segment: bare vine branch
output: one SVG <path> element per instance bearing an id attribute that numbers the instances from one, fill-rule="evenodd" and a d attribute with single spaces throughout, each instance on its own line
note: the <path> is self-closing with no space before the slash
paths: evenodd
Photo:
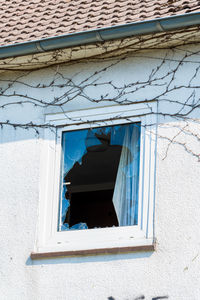
<path id="1" fill-rule="evenodd" d="M 187 143 L 178 140 L 179 136 L 191 137 L 200 142 L 200 136 L 187 123 L 199 124 L 198 114 L 200 107 L 199 81 L 200 69 L 200 45 L 198 41 L 191 41 L 191 32 L 189 28 L 181 40 L 181 29 L 176 35 L 170 34 L 159 34 L 159 38 L 153 36 L 139 37 L 132 44 L 125 40 L 120 42 L 117 49 L 112 50 L 111 45 L 101 44 L 105 55 L 97 55 L 85 60 L 70 61 L 65 64 L 56 63 L 63 51 L 55 51 L 50 64 L 31 70 L 25 70 L 21 71 L 13 69 L 14 60 L 12 57 L 4 70 L 13 70 L 11 75 L 6 75 L 0 79 L 0 127 L 8 126 L 15 129 L 32 129 L 39 135 L 41 130 L 45 128 L 56 130 L 56 126 L 43 121 L 39 122 L 33 119 L 23 123 L 5 119 L 4 114 L 9 116 L 9 110 L 19 106 L 23 115 L 23 109 L 29 105 L 41 110 L 49 108 L 55 108 L 65 113 L 66 121 L 66 127 L 70 118 L 64 107 L 77 99 L 92 104 L 112 105 L 116 104 L 121 105 L 145 103 L 147 105 L 153 101 L 157 101 L 159 109 L 157 113 L 160 124 L 167 122 L 165 118 L 178 122 L 184 122 L 184 126 L 180 125 L 176 134 L 172 137 L 160 135 L 159 137 L 168 142 L 163 160 L 167 157 L 171 145 L 176 144 L 184 148 L 186 152 L 200 160 L 200 150 L 193 151 Z M 130 60 L 138 62 L 145 60 L 153 67 L 143 65 L 143 74 L 137 77 L 137 69 L 129 80 L 119 79 L 122 65 L 128 65 Z M 42 72 L 45 68 L 49 70 L 49 77 L 30 81 L 37 76 L 37 72 Z M 70 75 L 62 67 L 69 69 L 80 65 L 80 71 Z M 88 60 L 91 66 L 95 65 L 95 70 L 91 68 L 83 78 L 81 69 L 87 70 Z M 30 59 L 32 63 L 38 64 L 37 57 L 33 55 Z M 184 76 L 179 76 L 188 67 L 189 72 Z M 112 78 L 111 74 L 118 74 L 118 78 Z M 77 124 L 84 121 L 80 119 Z M 13 66 L 9 69 L 9 63 Z M 184 78 L 180 82 L 179 78 Z"/>

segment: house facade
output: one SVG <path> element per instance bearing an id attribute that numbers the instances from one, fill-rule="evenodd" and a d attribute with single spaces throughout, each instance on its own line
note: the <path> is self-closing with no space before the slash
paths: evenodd
<path id="1" fill-rule="evenodd" d="M 9 9 L 3 6 L 4 12 L 8 14 L 10 22 L 4 22 L 1 29 L 0 66 L 1 73 L 0 84 L 0 142 L 0 182 L 1 216 L 0 299 L 71 299 L 75 300 L 94 299 L 125 300 L 148 299 L 199 300 L 200 296 L 199 188 L 200 168 L 199 82 L 200 44 L 199 26 L 200 22 L 198 3 L 170 3 L 132 4 L 125 1 L 105 3 L 79 3 L 58 1 L 53 9 L 48 1 L 31 3 L 25 2 L 19 7 L 12 0 Z M 28 18 L 22 15 L 26 8 Z M 17 25 L 16 33 L 10 29 Z"/>

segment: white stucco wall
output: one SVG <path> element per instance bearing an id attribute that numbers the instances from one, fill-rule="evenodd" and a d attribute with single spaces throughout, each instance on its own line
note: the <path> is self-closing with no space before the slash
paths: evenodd
<path id="1" fill-rule="evenodd" d="M 40 177 L 39 172 L 43 130 L 38 136 L 33 129 L 26 130 L 5 125 L 0 130 L 0 197 L 1 201 L 0 220 L 0 299 L 5 300 L 32 299 L 105 300 L 112 296 L 116 300 L 150 299 L 161 296 L 173 300 L 200 300 L 200 294 L 200 203 L 199 199 L 200 179 L 200 164 L 197 158 L 191 153 L 200 153 L 199 135 L 200 127 L 198 121 L 199 111 L 195 110 L 191 116 L 193 118 L 186 129 L 191 129 L 185 133 L 180 134 L 169 147 L 169 138 L 173 139 L 179 131 L 178 126 L 185 126 L 184 122 L 167 116 L 163 117 L 159 116 L 157 158 L 156 179 L 155 226 L 155 233 L 157 240 L 157 251 L 148 253 L 137 253 L 68 258 L 51 259 L 32 261 L 29 254 L 33 251 L 37 235 L 39 190 Z M 118 86 L 140 80 L 146 80 L 152 69 L 159 65 L 166 54 L 165 49 L 151 52 L 139 53 L 132 55 L 109 68 L 96 75 L 97 82 L 108 82 L 112 80 Z M 55 75 L 58 83 L 64 82 L 56 71 L 61 73 L 67 78 L 73 78 L 74 82 L 79 85 L 81 81 L 94 72 L 113 63 L 115 61 L 93 61 L 53 67 L 24 74 L 19 80 L 31 85 L 49 83 Z M 21 105 L 11 105 L 0 109 L 0 120 L 9 120 L 14 123 L 43 122 L 45 112 L 55 112 L 55 108 L 43 108 L 25 103 Z M 44 88 L 35 88 L 15 82 L 6 93 L 22 93 L 49 101 L 60 92 L 56 87 Z M 185 102 L 194 88 L 186 89 L 182 88 L 160 98 L 158 111 L 173 114 L 179 108 L 177 104 L 166 102 L 164 98 Z M 190 63 L 184 63 L 175 74 L 174 85 L 186 85 L 195 73 L 199 58 L 198 53 L 190 58 Z M 128 98 L 132 101 L 150 99 L 158 96 L 165 88 L 171 77 L 167 77 L 160 81 L 161 86 L 148 86 L 137 92 L 128 94 Z M 178 50 L 168 52 L 166 61 L 156 75 L 161 77 L 175 67 L 186 51 Z M 77 97 L 64 106 L 65 111 L 113 104 L 109 102 L 92 103 L 81 97 Z M 91 98 L 95 98 L 99 95 L 108 93 L 111 99 L 116 92 L 105 84 L 103 86 L 86 88 L 86 92 Z M 13 73 L 3 74 L 2 80 L 13 79 L 24 73 Z M 19 97 L 11 98 L 1 96 L 1 103 L 8 103 L 14 100 L 21 101 Z M 198 86 L 200 77 L 198 72 L 193 81 Z M 197 51 L 198 46 L 187 46 L 188 50 Z M 0 80 L 1 87 L 6 87 L 8 82 Z M 194 99 L 199 99 L 199 92 L 197 87 Z M 185 151 L 185 144 L 191 151 Z M 143 298 L 136 298 L 143 295 Z"/>

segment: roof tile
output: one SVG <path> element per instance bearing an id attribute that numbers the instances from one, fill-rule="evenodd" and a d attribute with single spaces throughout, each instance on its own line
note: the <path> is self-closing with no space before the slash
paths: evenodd
<path id="1" fill-rule="evenodd" d="M 117 25 L 163 17 L 191 12 L 200 11 L 200 1 L 196 0 L 146 0 L 142 1 L 138 0 L 98 0 L 94 1 L 90 0 L 57 0 L 53 1 L 47 0 L 36 0 L 32 1 L 28 0 L 0 0 L 1 7 L 0 16 L 0 44 L 5 45 L 34 40 L 71 33 L 78 32 Z"/>

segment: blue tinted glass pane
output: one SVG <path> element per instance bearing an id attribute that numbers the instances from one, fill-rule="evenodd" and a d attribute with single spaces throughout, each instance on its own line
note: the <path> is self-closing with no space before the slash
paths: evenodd
<path id="1" fill-rule="evenodd" d="M 63 153 L 62 166 L 62 173 L 60 211 L 59 230 L 70 230 L 117 226 L 123 226 L 136 225 L 138 222 L 138 195 L 139 173 L 140 141 L 140 123 L 112 126 L 64 132 L 62 138 L 62 149 Z"/>

